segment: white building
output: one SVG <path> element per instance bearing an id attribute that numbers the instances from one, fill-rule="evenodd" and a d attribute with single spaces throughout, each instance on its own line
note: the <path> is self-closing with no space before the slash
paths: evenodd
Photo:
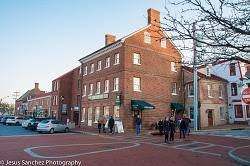
<path id="1" fill-rule="evenodd" d="M 248 78 L 249 74 L 250 61 L 237 57 L 236 57 L 229 59 L 225 60 L 221 60 L 211 65 L 209 65 L 205 67 L 200 68 L 199 71 L 205 74 L 210 73 L 221 77 L 225 79 L 230 83 L 227 84 L 228 98 L 228 113 L 229 123 L 244 123 L 250 120 L 250 105 L 245 103 L 241 100 L 241 94 L 243 90 L 247 87 L 250 87 L 250 79 Z"/>

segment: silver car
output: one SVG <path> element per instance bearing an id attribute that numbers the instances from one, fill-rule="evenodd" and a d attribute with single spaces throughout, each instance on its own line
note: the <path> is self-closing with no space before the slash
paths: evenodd
<path id="1" fill-rule="evenodd" d="M 49 120 L 44 120 L 39 123 L 37 127 L 37 130 L 39 133 L 46 132 L 53 134 L 55 132 L 67 132 L 69 131 L 69 127 L 65 124 L 57 120 L 53 119 L 47 119 Z"/>

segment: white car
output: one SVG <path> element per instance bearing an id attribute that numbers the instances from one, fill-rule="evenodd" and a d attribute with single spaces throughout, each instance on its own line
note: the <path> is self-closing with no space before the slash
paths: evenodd
<path id="1" fill-rule="evenodd" d="M 6 124 L 9 125 L 21 125 L 23 120 L 23 118 L 22 117 L 18 117 L 10 116 L 12 117 L 8 117 L 6 121 Z"/>
<path id="2" fill-rule="evenodd" d="M 31 122 L 32 118 L 31 118 L 24 120 L 22 123 L 22 127 L 26 129 L 27 129 L 31 126 Z"/>
<path id="3" fill-rule="evenodd" d="M 53 134 L 55 132 L 67 132 L 69 131 L 69 127 L 65 124 L 57 120 L 53 119 L 47 119 L 49 120 L 44 120 L 39 123 L 37 127 L 37 130 L 39 133 L 46 132 Z"/>

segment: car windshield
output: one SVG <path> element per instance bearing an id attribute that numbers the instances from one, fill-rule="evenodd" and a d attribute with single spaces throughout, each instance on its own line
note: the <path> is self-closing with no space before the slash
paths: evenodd
<path id="1" fill-rule="evenodd" d="M 15 119 L 15 117 L 8 117 L 8 119 Z"/>
<path id="2" fill-rule="evenodd" d="M 45 124 L 50 122 L 48 121 L 50 120 L 44 120 L 39 123 L 41 123 Z"/>

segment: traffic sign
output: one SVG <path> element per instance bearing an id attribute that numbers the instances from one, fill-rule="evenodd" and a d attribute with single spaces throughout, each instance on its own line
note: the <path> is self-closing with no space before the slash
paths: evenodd
<path id="1" fill-rule="evenodd" d="M 250 104 L 250 87 L 247 87 L 249 88 L 244 89 L 242 93 L 242 101 L 247 104 Z"/>

